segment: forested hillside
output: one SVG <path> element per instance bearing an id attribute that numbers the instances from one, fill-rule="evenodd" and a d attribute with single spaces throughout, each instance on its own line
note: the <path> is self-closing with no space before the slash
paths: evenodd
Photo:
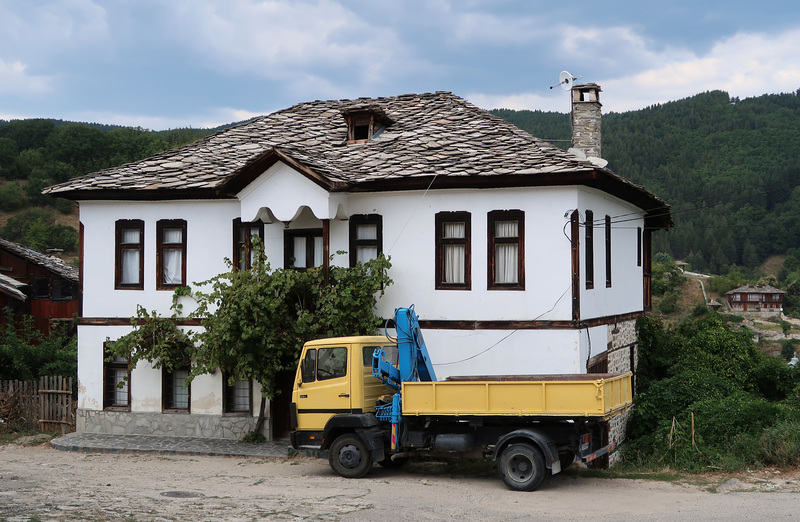
<path id="1" fill-rule="evenodd" d="M 76 253 L 78 234 L 74 227 L 59 223 L 59 214 L 71 214 L 75 206 L 69 201 L 49 197 L 41 194 L 42 188 L 83 174 L 137 160 L 195 140 L 214 131 L 212 130 L 180 129 L 158 132 L 135 128 L 96 124 L 87 124 L 44 119 L 0 121 L 0 212 L 7 218 L 0 231 L 2 238 L 21 243 L 42 252 L 49 248 L 59 248 L 68 253 Z"/>
<path id="2" fill-rule="evenodd" d="M 654 250 L 689 262 L 693 269 L 715 273 L 726 273 L 731 265 L 754 268 L 771 255 L 789 253 L 798 258 L 800 242 L 800 92 L 743 99 L 730 98 L 725 92 L 715 91 L 637 111 L 605 114 L 602 121 L 602 154 L 613 171 L 650 190 L 671 204 L 676 225 L 670 232 L 655 234 Z M 569 148 L 570 126 L 568 114 L 502 110 L 494 113 L 541 138 L 555 140 L 554 145 Z"/>

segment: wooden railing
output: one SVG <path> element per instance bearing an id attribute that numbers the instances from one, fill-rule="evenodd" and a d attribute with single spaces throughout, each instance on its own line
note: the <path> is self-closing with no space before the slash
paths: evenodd
<path id="1" fill-rule="evenodd" d="M 72 378 L 66 378 L 59 376 L 43 376 L 37 381 L 0 381 L 0 393 L 7 411 L 2 413 L 12 418 L 3 418 L 4 423 L 22 422 L 35 429 L 43 431 L 65 433 L 74 431 L 75 423 L 75 404 L 73 399 Z"/>

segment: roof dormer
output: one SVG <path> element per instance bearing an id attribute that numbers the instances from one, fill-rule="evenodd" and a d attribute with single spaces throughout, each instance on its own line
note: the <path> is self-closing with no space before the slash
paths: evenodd
<path id="1" fill-rule="evenodd" d="M 347 123 L 347 144 L 361 143 L 365 143 L 380 134 L 381 131 L 392 123 L 392 121 L 379 106 L 359 106 L 342 110 L 342 113 Z"/>

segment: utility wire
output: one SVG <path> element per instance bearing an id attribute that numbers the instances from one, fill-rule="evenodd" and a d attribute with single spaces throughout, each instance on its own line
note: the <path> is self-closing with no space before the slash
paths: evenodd
<path id="1" fill-rule="evenodd" d="M 460 360 L 443 363 L 433 363 L 434 366 L 443 366 L 461 363 L 475 358 L 491 350 L 519 331 L 519 329 L 515 329 L 498 341 L 487 348 L 471 356 Z M 571 285 L 564 291 L 551 308 L 533 319 L 533 321 L 537 320 L 548 313 L 554 310 L 558 304 L 571 289 L 573 285 Z"/>

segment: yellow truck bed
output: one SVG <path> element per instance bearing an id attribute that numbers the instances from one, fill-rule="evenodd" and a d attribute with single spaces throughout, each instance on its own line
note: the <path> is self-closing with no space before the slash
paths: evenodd
<path id="1" fill-rule="evenodd" d="M 438 382 L 403 382 L 402 387 L 402 415 L 473 416 L 490 416 L 593 417 L 607 419 L 629 408 L 632 403 L 631 381 L 632 373 L 622 374 L 587 374 L 565 375 L 460 377 Z"/>

